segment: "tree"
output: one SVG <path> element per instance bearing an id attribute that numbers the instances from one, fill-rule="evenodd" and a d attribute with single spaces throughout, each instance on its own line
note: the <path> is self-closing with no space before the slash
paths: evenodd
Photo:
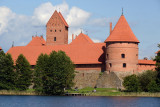
<path id="1" fill-rule="evenodd" d="M 155 81 L 157 76 L 157 72 L 151 70 L 147 70 L 149 71 L 144 72 L 138 76 L 140 84 L 141 84 L 142 91 L 146 91 L 147 93 L 148 90 L 148 86 L 147 88 L 148 84 L 152 81 Z"/>
<path id="2" fill-rule="evenodd" d="M 158 92 L 159 90 L 159 88 L 155 80 L 153 80 L 148 84 L 147 88 L 149 93 L 150 92 Z"/>
<path id="3" fill-rule="evenodd" d="M 16 81 L 16 88 L 19 90 L 24 90 L 28 89 L 32 82 L 32 72 L 31 67 L 29 63 L 25 57 L 26 56 L 24 56 L 21 54 L 20 54 L 17 59 L 16 62 L 16 78 L 17 76 Z"/>
<path id="4" fill-rule="evenodd" d="M 123 83 L 124 88 L 125 87 L 128 92 L 137 92 L 141 91 L 140 84 L 137 76 L 135 75 L 131 75 L 126 77 L 125 76 Z"/>
<path id="5" fill-rule="evenodd" d="M 15 87 L 15 80 L 14 82 L 15 78 L 14 65 L 14 63 L 10 54 L 5 54 L 2 50 L 0 53 L 0 89 L 3 90 L 13 90 Z"/>
<path id="6" fill-rule="evenodd" d="M 154 61 L 156 61 L 156 68 L 155 69 L 158 73 L 157 77 L 160 79 L 160 50 L 157 54 L 157 57 L 156 55 Z"/>
<path id="7" fill-rule="evenodd" d="M 36 90 L 38 89 L 40 92 L 49 95 L 59 95 L 64 93 L 64 88 L 71 88 L 72 85 L 73 87 L 74 71 L 74 66 L 72 62 L 68 56 L 62 51 L 57 51 L 59 52 L 53 51 L 49 56 L 47 60 L 46 61 L 44 55 L 40 55 L 37 62 L 36 67 L 40 67 L 35 69 L 38 70 L 35 72 L 40 72 L 42 73 L 38 76 L 39 75 L 35 75 L 35 79 L 36 78 L 42 79 L 41 83 L 38 83 L 42 87 L 39 87 L 39 89 L 35 86 Z M 35 83 L 35 85 L 38 84 L 36 83 Z M 47 54 L 46 57 L 47 59 Z"/>
<path id="8" fill-rule="evenodd" d="M 42 82 L 43 82 L 42 78 L 44 74 L 42 74 L 46 71 L 48 71 L 48 62 L 49 56 L 46 54 L 41 54 L 38 58 L 36 64 L 34 72 L 34 87 L 32 88 L 34 88 L 36 92 L 42 92 L 43 90 L 43 86 Z"/>

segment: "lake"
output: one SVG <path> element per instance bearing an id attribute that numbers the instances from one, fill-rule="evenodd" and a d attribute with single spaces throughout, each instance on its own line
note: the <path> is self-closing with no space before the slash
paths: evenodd
<path id="1" fill-rule="evenodd" d="M 160 107 L 160 98 L 148 97 L 101 97 L 77 96 L 0 96 L 0 107 Z"/>

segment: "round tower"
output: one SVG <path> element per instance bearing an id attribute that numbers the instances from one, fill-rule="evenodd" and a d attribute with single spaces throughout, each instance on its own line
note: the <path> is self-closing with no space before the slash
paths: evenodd
<path id="1" fill-rule="evenodd" d="M 132 31 L 123 14 L 122 14 L 112 32 L 112 26 L 110 23 L 110 33 L 109 37 L 105 40 L 106 46 L 106 70 L 110 72 L 115 71 L 133 71 L 131 72 L 137 71 L 138 65 L 138 45 L 139 41 L 136 37 Z"/>

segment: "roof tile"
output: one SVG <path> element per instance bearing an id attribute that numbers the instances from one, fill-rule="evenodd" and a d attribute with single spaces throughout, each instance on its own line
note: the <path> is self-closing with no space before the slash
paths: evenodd
<path id="1" fill-rule="evenodd" d="M 134 42 L 139 43 L 139 41 L 134 34 L 131 29 L 129 25 L 124 16 L 125 15 L 121 15 L 121 16 L 118 21 L 113 30 L 109 36 L 105 41 L 106 42 Z"/>

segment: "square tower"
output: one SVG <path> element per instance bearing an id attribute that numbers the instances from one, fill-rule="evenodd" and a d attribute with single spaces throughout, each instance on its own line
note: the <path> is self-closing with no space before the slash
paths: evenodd
<path id="1" fill-rule="evenodd" d="M 68 29 L 69 27 L 67 23 L 60 12 L 55 11 L 47 23 L 46 28 L 46 45 L 59 45 L 68 44 Z"/>

